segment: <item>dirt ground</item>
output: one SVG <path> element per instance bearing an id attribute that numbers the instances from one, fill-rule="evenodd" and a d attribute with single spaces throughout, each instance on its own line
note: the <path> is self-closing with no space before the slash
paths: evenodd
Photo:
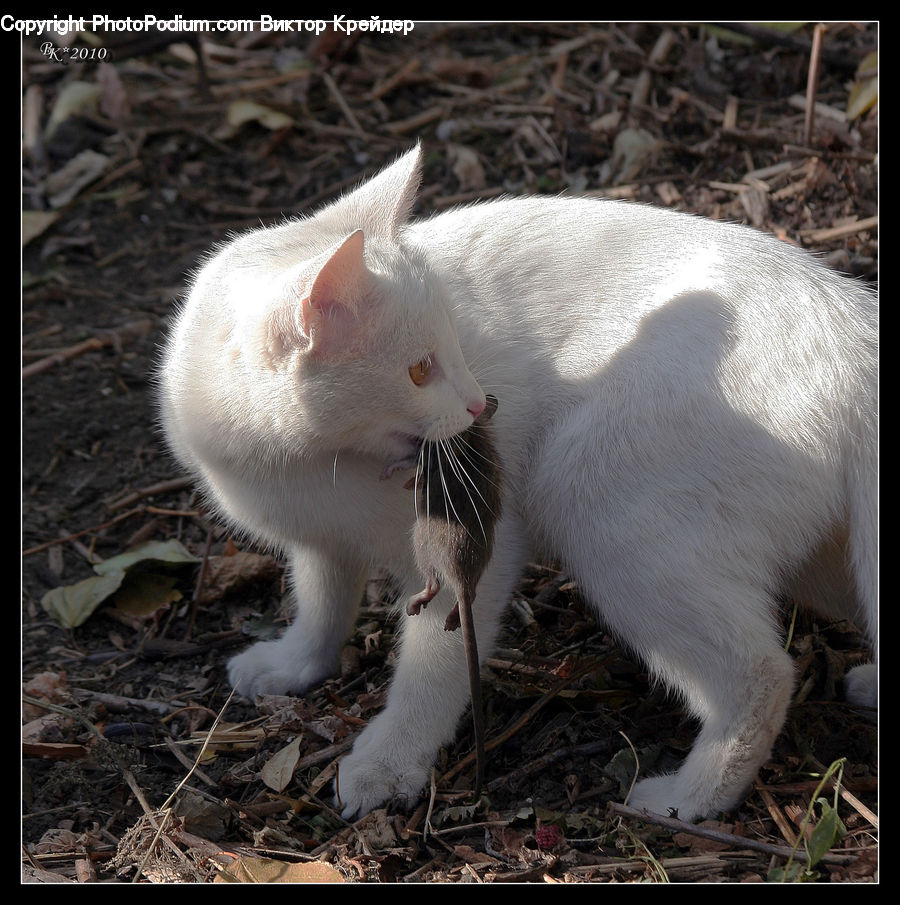
<path id="1" fill-rule="evenodd" d="M 814 119 L 804 117 L 814 29 L 724 32 L 699 25 L 603 24 L 419 25 L 409 34 L 202 34 L 203 68 L 188 34 L 172 45 L 134 34 L 100 35 L 103 45 L 58 40 L 56 57 L 29 39 L 23 53 L 22 527 L 23 879 L 30 882 L 338 881 L 355 882 L 750 882 L 784 878 L 838 883 L 877 880 L 877 742 L 875 714 L 842 703 L 840 676 L 868 654 L 853 626 L 796 619 L 789 644 L 798 666 L 798 692 L 785 730 L 742 807 L 698 828 L 637 820 L 621 809 L 635 770 L 673 766 L 690 746 L 694 726 L 585 610 L 575 585 L 549 563 L 533 564 L 512 603 L 502 642 L 482 674 L 489 739 L 486 794 L 473 804 L 469 722 L 435 768 L 434 786 L 421 807 L 381 809 L 351 826 L 333 810 L 330 790 L 336 762 L 384 702 L 395 626 L 377 575 L 337 675 L 301 699 L 230 700 L 224 663 L 239 648 L 279 630 L 285 621 L 283 565 L 263 551 L 241 547 L 207 516 L 155 430 L 152 368 L 176 300 L 199 257 L 228 233 L 312 209 L 421 139 L 428 155 L 418 214 L 497 194 L 589 192 L 747 222 L 824 256 L 835 267 L 877 285 L 877 105 L 847 119 L 847 102 L 868 83 L 858 67 L 877 46 L 877 25 L 835 24 L 825 28 Z M 147 541 L 177 541 L 197 560 L 180 567 L 145 563 L 128 575 L 146 590 L 137 601 L 109 596 L 76 627 L 63 627 L 41 604 L 47 592 L 93 577 L 93 565 Z M 785 855 L 800 835 L 816 852 L 806 870 Z M 840 794 L 819 780 L 839 760 Z M 834 832 L 834 803 L 846 834 Z"/>

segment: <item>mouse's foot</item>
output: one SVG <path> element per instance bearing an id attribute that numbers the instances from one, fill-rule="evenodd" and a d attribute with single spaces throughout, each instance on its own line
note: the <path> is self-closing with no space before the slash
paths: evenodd
<path id="1" fill-rule="evenodd" d="M 439 591 L 441 586 L 440 582 L 436 577 L 432 576 L 427 579 L 426 586 L 423 590 L 409 599 L 406 606 L 406 611 L 408 615 L 418 615 L 423 607 L 427 607 L 427 604 L 436 596 Z"/>
<path id="2" fill-rule="evenodd" d="M 459 603 L 457 603 L 448 615 L 444 625 L 444 630 L 449 632 L 457 630 L 460 626 L 461 622 L 459 608 Z"/>

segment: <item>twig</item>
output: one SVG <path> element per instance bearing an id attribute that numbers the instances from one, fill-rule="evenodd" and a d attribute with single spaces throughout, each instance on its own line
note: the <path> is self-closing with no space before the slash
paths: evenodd
<path id="1" fill-rule="evenodd" d="M 837 226 L 823 229 L 799 230 L 800 234 L 804 239 L 815 242 L 822 242 L 840 238 L 861 232 L 876 229 L 878 225 L 878 215 Z"/>
<path id="2" fill-rule="evenodd" d="M 369 96 L 373 99 L 379 99 L 390 93 L 397 87 L 408 79 L 421 68 L 421 61 L 417 56 L 410 59 L 395 72 L 381 83 L 375 86 Z"/>
<path id="3" fill-rule="evenodd" d="M 217 787 L 217 782 L 213 780 L 195 764 L 192 765 L 190 758 L 168 737 L 165 737 L 164 742 L 172 755 L 185 767 L 189 769 L 204 783 L 210 787 Z"/>
<path id="4" fill-rule="evenodd" d="M 22 556 L 28 556 L 54 546 L 74 540 L 86 534 L 96 533 L 112 526 L 130 517 L 143 511 L 141 508 L 136 508 L 120 514 L 114 518 L 104 523 L 87 528 L 80 531 L 47 541 L 34 547 L 29 548 L 23 551 Z"/>
<path id="5" fill-rule="evenodd" d="M 824 36 L 826 25 L 819 23 L 814 28 L 810 57 L 806 93 L 806 106 L 802 139 L 803 144 L 811 145 L 815 116 L 815 97 L 817 92 L 821 65 Z"/>
<path id="6" fill-rule="evenodd" d="M 630 785 L 625 797 L 626 805 L 629 800 L 637 780 L 640 769 L 640 759 L 636 750 L 633 744 L 626 734 L 621 730 L 619 730 L 619 734 L 623 737 L 629 746 L 635 761 L 635 768 Z"/>
<path id="7" fill-rule="evenodd" d="M 88 339 L 25 366 L 22 370 L 22 379 L 37 375 L 51 369 L 60 364 L 73 359 L 88 352 L 98 350 L 105 347 L 119 344 L 122 340 L 136 338 L 147 333 L 153 328 L 150 321 L 145 320 L 126 325 L 119 330 L 100 337 L 92 337 Z"/>
<path id="8" fill-rule="evenodd" d="M 71 710 L 41 698 L 37 698 L 26 694 L 22 694 L 22 701 L 49 711 L 59 713 L 79 722 L 88 729 L 91 734 L 104 744 L 108 744 L 107 740 L 92 722 L 76 710 Z M 141 789 L 129 768 L 124 765 L 114 753 L 113 760 L 125 779 L 148 818 L 152 820 L 153 810 L 149 805 Z"/>
<path id="9" fill-rule="evenodd" d="M 436 780 L 435 776 L 436 770 L 432 768 L 430 776 L 430 791 L 428 803 L 424 818 L 423 833 L 423 840 L 427 839 L 430 830 L 432 830 L 431 820 L 436 794 Z"/>
<path id="10" fill-rule="evenodd" d="M 146 497 L 170 492 L 191 486 L 195 482 L 193 478 L 185 476 L 178 478 L 160 482 L 135 491 L 128 495 L 108 504 L 107 508 L 113 511 L 130 505 Z"/>
<path id="11" fill-rule="evenodd" d="M 445 115 L 445 106 L 434 106 L 403 120 L 398 120 L 384 124 L 383 129 L 393 135 L 401 135 L 418 130 L 423 126 Z"/>
<path id="12" fill-rule="evenodd" d="M 783 813 L 770 792 L 760 786 L 758 782 L 756 790 L 766 807 L 769 813 L 785 840 L 790 846 L 794 846 L 797 841 L 797 836 L 791 828 Z"/>
<path id="13" fill-rule="evenodd" d="M 843 785 L 839 791 L 840 797 L 844 800 L 875 828 L 878 829 L 878 816 L 866 806 Z"/>
<path id="14" fill-rule="evenodd" d="M 230 703 L 236 689 L 232 689 L 221 709 L 217 715 L 207 734 L 203 744 L 195 759 L 193 767 L 183 778 L 158 810 L 162 812 L 166 811 L 175 797 L 196 769 L 198 769 L 200 762 L 208 746 L 214 732 L 224 712 Z"/>
<path id="15" fill-rule="evenodd" d="M 81 701 L 89 700 L 102 705 L 112 713 L 127 712 L 136 708 L 164 717 L 171 715 L 175 710 L 185 705 L 171 701 L 166 702 L 152 699 L 141 699 L 76 687 L 71 689 L 71 693 L 76 700 Z"/>
<path id="16" fill-rule="evenodd" d="M 673 830 L 687 833 L 740 848 L 747 848 L 784 858 L 791 857 L 792 851 L 789 847 L 767 843 L 750 838 L 740 836 L 707 827 L 695 825 L 678 819 L 642 811 L 617 803 L 611 803 L 610 809 L 623 816 L 635 818 Z M 844 866 L 853 862 L 853 856 L 849 856 L 827 853 L 819 860 Z M 808 860 L 805 851 L 798 850 L 793 853 L 794 858 Z"/>
<path id="17" fill-rule="evenodd" d="M 343 114 L 355 131 L 364 137 L 366 134 L 359 122 L 347 103 L 334 80 L 327 71 L 322 71 L 321 76 L 326 86 L 340 108 Z"/>
<path id="18" fill-rule="evenodd" d="M 786 34 L 765 26 L 733 22 L 711 22 L 710 25 L 750 37 L 754 40 L 764 45 L 780 46 L 792 51 L 808 54 L 811 50 L 811 43 L 804 38 L 790 34 Z M 828 65 L 849 73 L 854 73 L 858 64 L 858 60 L 839 49 L 833 52 L 824 51 L 822 57 Z"/>
<path id="19" fill-rule="evenodd" d="M 209 556 L 213 534 L 212 528 L 208 528 L 207 535 L 193 594 L 192 604 L 190 616 L 187 627 L 183 636 L 185 641 L 189 640 L 193 633 L 198 608 L 200 603 L 203 587 L 205 582 L 208 569 Z"/>
<path id="20" fill-rule="evenodd" d="M 646 105 L 651 88 L 653 75 L 651 67 L 655 67 L 662 63 L 671 48 L 677 40 L 677 36 L 675 32 L 667 28 L 660 35 L 647 57 L 647 67 L 643 68 L 635 81 L 629 103 L 632 108 Z"/>
<path id="21" fill-rule="evenodd" d="M 543 770 L 562 759 L 570 757 L 587 757 L 608 751 L 612 744 L 612 740 L 608 738 L 591 742 L 555 749 L 501 777 L 496 778 L 487 784 L 487 791 L 491 792 L 500 787 L 508 785 Z"/>
<path id="22" fill-rule="evenodd" d="M 575 672 L 559 682 L 555 688 L 545 694 L 526 711 L 517 721 L 502 732 L 485 743 L 485 752 L 492 750 L 505 742 L 524 727 L 538 712 L 552 700 L 566 687 L 589 672 L 595 667 L 591 666 Z M 460 760 L 441 777 L 441 783 L 447 782 L 468 766 L 476 757 L 474 750 Z"/>

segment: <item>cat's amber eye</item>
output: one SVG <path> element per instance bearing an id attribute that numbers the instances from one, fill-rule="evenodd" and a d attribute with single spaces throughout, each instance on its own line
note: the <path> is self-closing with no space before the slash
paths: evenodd
<path id="1" fill-rule="evenodd" d="M 409 374 L 414 384 L 418 386 L 424 383 L 430 372 L 432 365 L 430 358 L 426 358 L 421 360 L 413 366 L 409 368 Z"/>

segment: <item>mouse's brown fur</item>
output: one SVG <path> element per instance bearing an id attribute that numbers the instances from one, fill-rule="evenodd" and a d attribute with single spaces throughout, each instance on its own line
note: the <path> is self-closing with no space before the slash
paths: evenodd
<path id="1" fill-rule="evenodd" d="M 488 424 L 497 408 L 497 398 L 488 395 L 485 409 L 465 433 L 450 441 L 456 461 L 451 465 L 447 452 L 434 443 L 424 444 L 422 473 L 417 476 L 417 519 L 413 539 L 417 564 L 426 580 L 426 587 L 407 602 L 407 613 L 414 616 L 439 592 L 442 582 L 447 582 L 456 594 L 457 603 L 445 621 L 445 630 L 452 631 L 462 625 L 469 674 L 476 745 L 476 798 L 480 793 L 483 775 L 484 729 L 480 690 L 480 673 L 472 610 L 477 584 L 492 554 L 494 526 L 501 509 L 501 467 Z"/>
<path id="2" fill-rule="evenodd" d="M 495 397 L 489 395 L 487 406 L 467 431 L 450 441 L 456 463 L 451 465 L 448 454 L 435 443 L 425 443 L 422 454 L 423 468 L 416 481 L 418 517 L 413 535 L 414 549 L 418 566 L 426 580 L 426 588 L 407 602 L 407 613 L 416 614 L 436 595 L 445 580 L 455 592 L 458 603 L 446 620 L 445 630 L 455 630 L 460 624 L 459 603 L 466 600 L 471 604 L 480 577 L 490 559 L 493 545 L 494 524 L 500 513 L 500 464 L 490 431 L 486 426 L 498 406 Z"/>

